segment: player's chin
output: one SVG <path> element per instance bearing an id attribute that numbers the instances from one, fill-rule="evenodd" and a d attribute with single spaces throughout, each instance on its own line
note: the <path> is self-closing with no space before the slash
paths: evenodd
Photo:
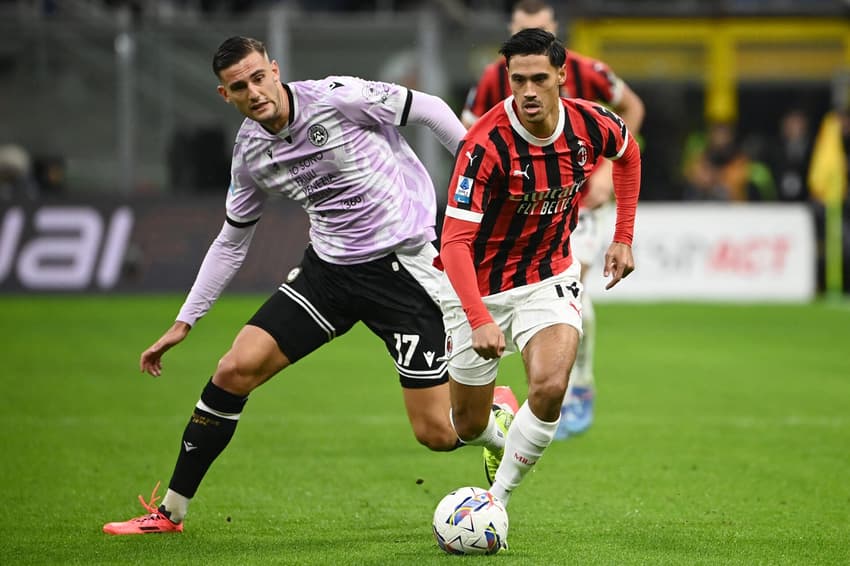
<path id="1" fill-rule="evenodd" d="M 274 110 L 273 104 L 266 103 L 255 108 L 250 108 L 250 118 L 256 121 L 260 121 L 267 120 L 273 118 Z"/>

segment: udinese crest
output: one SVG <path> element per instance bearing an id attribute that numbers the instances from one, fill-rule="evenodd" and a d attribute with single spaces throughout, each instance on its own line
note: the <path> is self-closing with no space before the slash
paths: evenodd
<path id="1" fill-rule="evenodd" d="M 308 138 L 311 144 L 318 147 L 324 146 L 330 137 L 327 130 L 322 124 L 315 124 L 310 127 L 308 131 Z"/>

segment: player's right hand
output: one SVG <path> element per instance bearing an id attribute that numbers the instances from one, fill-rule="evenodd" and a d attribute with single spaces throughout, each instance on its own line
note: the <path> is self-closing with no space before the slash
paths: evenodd
<path id="1" fill-rule="evenodd" d="M 191 326 L 183 322 L 177 321 L 163 336 L 141 354 L 140 361 L 140 371 L 145 372 L 155 377 L 160 377 L 162 370 L 162 366 L 161 359 L 165 352 L 183 340 L 191 329 Z"/>
<path id="2" fill-rule="evenodd" d="M 485 359 L 490 359 L 499 358 L 503 355 L 505 348 L 505 337 L 499 326 L 493 322 L 490 322 L 474 329 L 471 336 L 472 346 L 475 352 Z"/>

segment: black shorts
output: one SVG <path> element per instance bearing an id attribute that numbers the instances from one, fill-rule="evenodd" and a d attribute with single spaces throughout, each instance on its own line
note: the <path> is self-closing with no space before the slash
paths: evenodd
<path id="1" fill-rule="evenodd" d="M 278 291 L 266 301 L 247 323 L 265 329 L 274 339 L 292 364 L 350 329 L 360 320 L 376 335 L 382 339 L 395 364 L 402 386 L 408 388 L 425 388 L 445 383 L 448 379 L 445 357 L 445 333 L 440 309 L 419 281 L 404 267 L 395 253 L 371 262 L 353 265 L 331 264 L 318 257 L 312 247 L 308 247 L 299 266 L 293 269 Z"/>

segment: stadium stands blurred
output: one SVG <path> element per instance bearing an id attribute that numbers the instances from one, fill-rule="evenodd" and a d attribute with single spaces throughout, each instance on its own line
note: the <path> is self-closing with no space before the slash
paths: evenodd
<path id="1" fill-rule="evenodd" d="M 377 1 L 318 0 L 281 2 L 266 0 L 0 0 L 0 74 L 6 86 L 0 112 L 0 145 L 20 149 L 29 168 L 19 190 L 3 190 L 5 202 L 15 199 L 211 195 L 220 197 L 228 183 L 230 142 L 241 120 L 222 105 L 210 67 L 211 54 L 224 37 L 237 34 L 263 38 L 287 79 L 306 79 L 341 73 L 395 81 L 443 96 L 457 111 L 480 69 L 493 58 L 506 33 L 505 25 L 512 2 L 491 0 Z M 679 201 L 690 194 L 686 160 L 704 149 L 708 127 L 720 122 L 732 126 L 737 151 L 747 158 L 747 188 L 736 192 L 736 200 L 806 200 L 786 197 L 775 156 L 784 116 L 794 110 L 808 122 L 809 145 L 829 111 L 846 108 L 850 77 L 850 3 L 846 0 L 570 0 L 558 3 L 558 17 L 567 46 L 607 61 L 641 96 L 648 107 L 643 129 L 643 201 Z M 447 178 L 449 156 L 429 137 L 414 129 L 407 134 L 427 165 L 440 192 Z M 21 154 L 11 150 L 12 171 L 20 170 Z"/>
<path id="2" fill-rule="evenodd" d="M 493 56 L 505 33 L 504 23 L 511 2 L 488 0 L 423 2 L 376 0 L 369 2 L 324 1 L 276 2 L 265 0 L 180 0 L 149 2 L 137 0 L 7 1 L 0 3 L 0 70 L 10 90 L 5 98 L 16 102 L 0 108 L 0 142 L 20 144 L 33 155 L 61 155 L 66 159 L 69 192 L 203 190 L 227 183 L 192 170 L 221 157 L 219 150 L 202 160 L 185 152 L 180 166 L 167 156 L 182 155 L 178 146 L 190 137 L 215 146 L 220 136 L 229 140 L 239 120 L 224 111 L 214 91 L 215 81 L 209 69 L 210 54 L 222 37 L 239 33 L 266 38 L 286 77 L 305 78 L 347 73 L 374 78 L 405 53 L 419 76 L 416 87 L 443 95 L 457 108 L 478 68 Z M 676 45 L 661 35 L 654 41 L 654 46 L 628 58 L 614 42 L 589 44 L 650 102 L 645 126 L 647 177 L 643 198 L 678 199 L 684 188 L 679 147 L 689 134 L 704 127 L 712 85 L 705 60 L 713 46 L 691 42 L 685 46 L 692 56 L 683 70 L 668 53 Z M 842 21 L 850 5 L 844 0 L 726 0 L 713 2 L 610 1 L 569 0 L 558 15 L 569 42 L 583 21 L 591 22 L 590 35 L 612 18 L 638 28 L 647 20 L 674 30 L 708 16 L 732 23 L 743 16 L 767 17 L 788 22 Z M 759 65 L 744 61 L 748 67 L 736 77 L 738 111 L 722 117 L 736 120 L 740 137 L 775 136 L 780 118 L 791 105 L 802 109 L 815 124 L 830 108 L 832 75 L 827 71 L 815 74 L 806 68 L 848 58 L 847 48 L 830 37 L 825 47 L 808 36 L 782 44 L 783 55 L 795 48 L 802 68 L 782 68 L 787 77 L 758 76 Z M 439 167 L 439 150 L 425 150 L 430 166 Z M 330 10 L 317 18 L 314 10 Z M 741 49 L 741 56 L 758 56 Z"/>

